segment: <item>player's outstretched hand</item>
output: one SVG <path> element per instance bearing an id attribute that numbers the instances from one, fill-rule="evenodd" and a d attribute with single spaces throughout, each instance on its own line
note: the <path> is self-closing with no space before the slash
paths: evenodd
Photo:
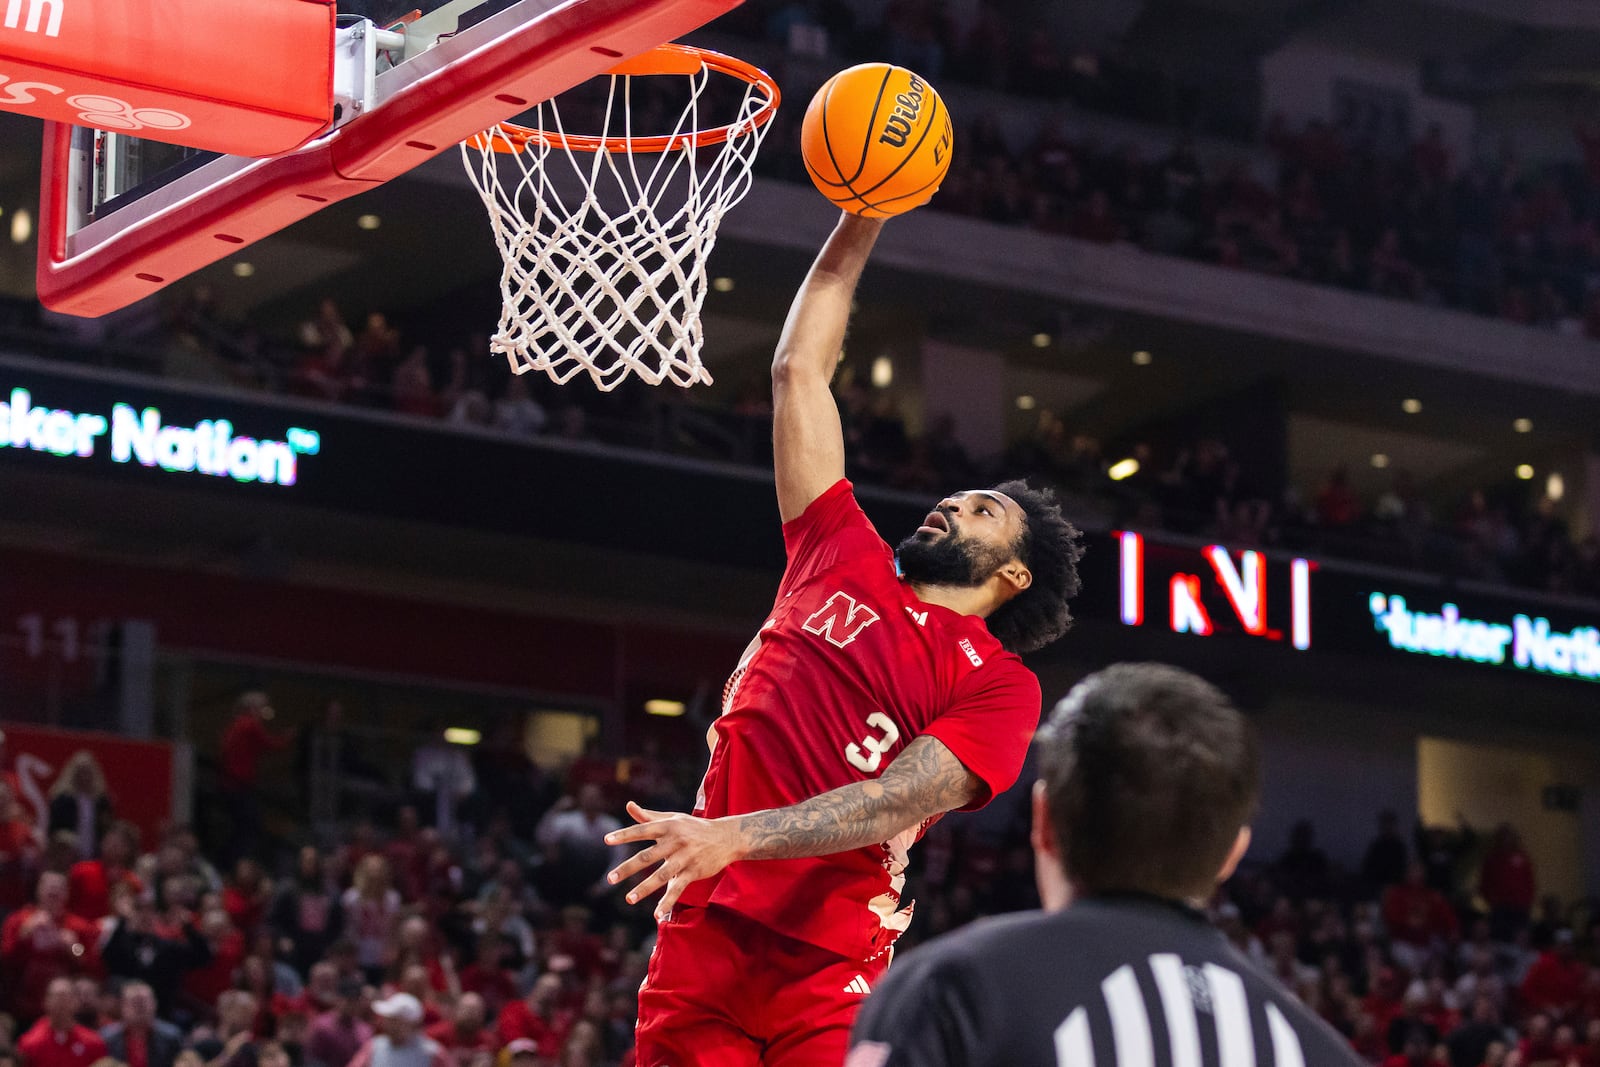
<path id="1" fill-rule="evenodd" d="M 738 838 L 731 823 L 721 820 L 704 819 L 681 813 L 652 811 L 630 801 L 626 810 L 638 823 L 610 833 L 605 839 L 608 846 L 644 841 L 655 842 L 612 870 L 607 879 L 613 885 L 652 867 L 656 868 L 627 894 L 628 903 L 635 903 L 662 889 L 666 890 L 654 910 L 657 921 L 665 920 L 686 887 L 695 881 L 714 875 L 739 858 Z"/>

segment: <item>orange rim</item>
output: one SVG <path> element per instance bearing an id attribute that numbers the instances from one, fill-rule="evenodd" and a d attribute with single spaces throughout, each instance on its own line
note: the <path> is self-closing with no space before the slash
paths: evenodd
<path id="1" fill-rule="evenodd" d="M 696 75 L 705 67 L 763 88 L 768 100 L 747 123 L 731 124 L 683 134 L 642 137 L 610 137 L 564 134 L 504 122 L 492 133 L 480 133 L 467 142 L 477 148 L 508 154 L 521 153 L 530 143 L 585 152 L 610 151 L 614 152 L 659 153 L 686 147 L 700 147 L 720 144 L 768 122 L 779 107 L 780 90 L 772 76 L 747 61 L 699 47 L 667 43 L 617 65 L 608 72 L 613 75 Z"/>

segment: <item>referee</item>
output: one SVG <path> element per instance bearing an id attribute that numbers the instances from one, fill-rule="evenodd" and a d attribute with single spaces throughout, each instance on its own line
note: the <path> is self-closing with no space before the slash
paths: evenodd
<path id="1" fill-rule="evenodd" d="M 1113 666 L 1084 680 L 1055 708 L 1038 738 L 1042 778 L 1034 787 L 1032 838 L 1043 911 L 988 919 L 920 948 L 891 970 L 857 1017 L 847 1067 L 1357 1067 L 1362 1063 L 1342 1038 L 1231 946 L 1197 909 L 1246 853 L 1259 784 L 1259 751 L 1246 721 L 1217 689 L 1187 672 L 1155 663 Z"/>

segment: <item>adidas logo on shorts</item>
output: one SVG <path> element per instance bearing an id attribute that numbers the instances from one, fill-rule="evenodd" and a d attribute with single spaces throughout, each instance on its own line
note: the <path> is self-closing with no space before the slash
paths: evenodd
<path id="1" fill-rule="evenodd" d="M 864 996 L 870 994 L 870 986 L 862 975 L 857 974 L 843 990 L 844 992 L 858 994 Z"/>

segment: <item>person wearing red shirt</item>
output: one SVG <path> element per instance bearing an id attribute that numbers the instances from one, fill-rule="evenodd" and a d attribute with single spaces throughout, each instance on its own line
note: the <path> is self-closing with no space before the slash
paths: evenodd
<path id="1" fill-rule="evenodd" d="M 112 892 L 123 885 L 136 894 L 144 891 L 144 884 L 130 868 L 137 855 L 137 830 L 130 824 L 120 822 L 113 825 L 102 837 L 99 858 L 80 861 L 72 866 L 68 872 L 69 890 L 68 909 L 80 918 L 96 923 L 112 913 Z"/>
<path id="2" fill-rule="evenodd" d="M 73 1016 L 76 1000 L 71 979 L 57 977 L 48 984 L 44 999 L 44 1015 L 16 1043 L 23 1067 L 89 1067 L 107 1055 L 107 1046 L 96 1032 L 76 1022 Z"/>
<path id="3" fill-rule="evenodd" d="M 1416 970 L 1421 956 L 1435 941 L 1454 939 L 1458 932 L 1458 921 L 1447 899 L 1436 890 L 1426 885 L 1426 871 L 1421 863 L 1414 861 L 1408 865 L 1404 881 L 1385 890 L 1382 900 L 1382 916 L 1392 942 L 1396 961 L 1409 969 Z"/>
<path id="4" fill-rule="evenodd" d="M 33 1018 L 43 1010 L 46 989 L 54 978 L 100 974 L 97 926 L 67 912 L 68 884 L 66 876 L 51 871 L 41 874 L 35 892 L 36 904 L 13 912 L 0 927 L 0 998 L 21 1018 Z"/>
<path id="5" fill-rule="evenodd" d="M 29 873 L 36 868 L 41 852 L 35 826 L 28 818 L 16 793 L 8 784 L 4 775 L 0 775 L 0 914 L 7 914 L 25 905 L 28 899 Z"/>
<path id="6" fill-rule="evenodd" d="M 221 903 L 236 928 L 247 937 L 253 937 L 265 917 L 268 907 L 272 900 L 273 887 L 258 861 L 248 857 L 242 857 L 236 862 L 232 878 L 224 884 Z"/>
<path id="7" fill-rule="evenodd" d="M 229 844 L 236 856 L 253 855 L 261 832 L 258 792 L 259 762 L 267 754 L 290 747 L 295 737 L 294 729 L 282 734 L 274 734 L 264 725 L 276 715 L 267 695 L 257 690 L 241 694 L 235 703 L 235 716 L 223 736 L 220 747 L 220 791 L 228 809 L 233 832 Z"/>
<path id="8" fill-rule="evenodd" d="M 1381 1067 L 1426 1067 L 1434 1062 L 1428 1040 L 1425 1034 L 1418 1032 L 1412 1032 L 1407 1035 L 1401 1051 L 1381 1060 Z"/>
<path id="9" fill-rule="evenodd" d="M 1520 990 L 1523 1005 L 1528 1011 L 1548 1012 L 1564 1019 L 1572 1014 L 1582 996 L 1589 969 L 1575 957 L 1574 936 L 1570 929 L 1562 929 L 1555 932 L 1553 944 L 1539 955 L 1526 974 Z"/>
<path id="10" fill-rule="evenodd" d="M 541 1056 L 552 1058 L 558 1056 L 574 1021 L 572 1013 L 557 1006 L 564 990 L 562 980 L 555 974 L 544 974 L 537 980 L 525 998 L 508 1003 L 502 1010 L 497 1021 L 497 1031 L 501 1042 L 508 1046 L 519 1040 L 529 1040 L 536 1044 Z"/>
<path id="11" fill-rule="evenodd" d="M 490 1015 L 498 1015 L 504 1006 L 519 999 L 516 982 L 503 965 L 508 946 L 502 935 L 487 932 L 477 939 L 477 951 L 475 961 L 460 970 L 459 981 L 462 990 L 480 995 L 486 1001 Z"/>
<path id="12" fill-rule="evenodd" d="M 794 300 L 772 365 L 775 479 L 788 563 L 771 612 L 724 688 L 721 713 L 710 732 L 711 757 L 692 816 L 628 807 L 639 824 L 611 833 L 606 843 L 656 842 L 611 872 L 612 881 L 651 871 L 627 896 L 634 903 L 659 890 L 657 946 L 639 1001 L 638 1056 L 642 1063 L 745 1064 L 781 1047 L 787 1062 L 843 1062 L 854 1015 L 911 916 L 902 898 L 908 849 L 945 811 L 981 808 L 1016 781 L 1042 709 L 1039 681 L 1019 658 L 1066 632 L 1081 540 L 1051 495 L 1019 481 L 945 496 L 896 551 L 883 540 L 858 504 L 847 478 L 844 430 L 829 384 L 839 361 L 856 284 L 883 223 L 845 213 Z"/>
<path id="13" fill-rule="evenodd" d="M 1479 875 L 1479 892 L 1489 907 L 1492 933 L 1499 940 L 1511 940 L 1517 931 L 1527 925 L 1536 894 L 1536 887 L 1532 862 L 1523 847 L 1518 833 L 1508 825 L 1501 825 L 1497 830 L 1490 851 L 1484 856 Z"/>
<path id="14" fill-rule="evenodd" d="M 486 1026 L 488 1014 L 484 998 L 475 993 L 468 992 L 462 994 L 456 1004 L 452 1018 L 440 1020 L 425 1029 L 425 1034 L 446 1050 L 456 1054 L 456 1063 L 465 1065 L 471 1062 L 474 1053 L 483 1052 L 492 1055 L 501 1047 L 494 1032 Z"/>

